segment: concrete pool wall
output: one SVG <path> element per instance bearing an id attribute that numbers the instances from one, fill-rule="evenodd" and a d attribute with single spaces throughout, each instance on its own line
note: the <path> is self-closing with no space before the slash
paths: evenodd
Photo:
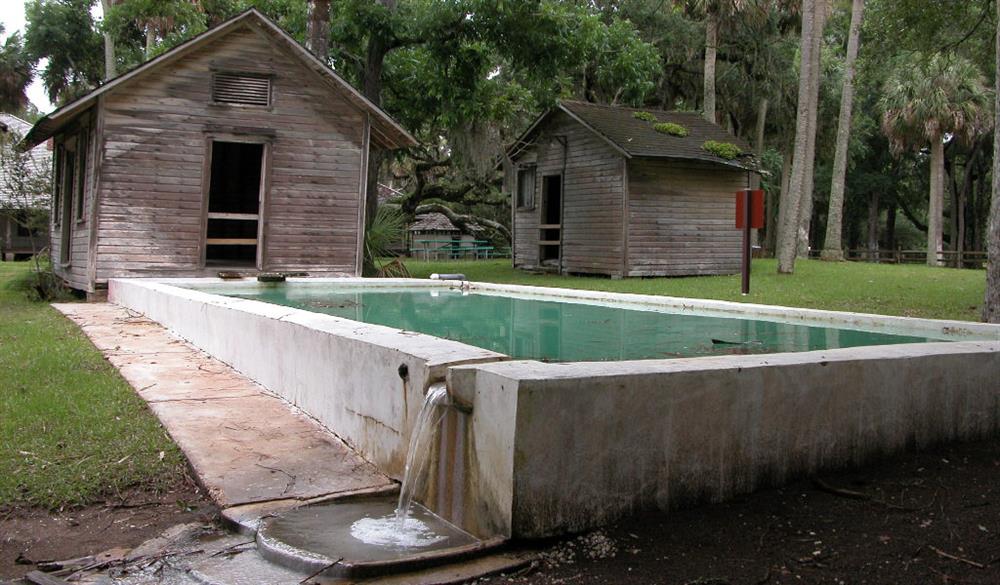
<path id="1" fill-rule="evenodd" d="M 123 279 L 110 282 L 109 299 L 151 318 L 285 398 L 327 426 L 391 476 L 400 478 L 410 429 L 428 385 L 446 378 L 451 394 L 473 409 L 448 415 L 438 448 L 438 471 L 423 501 L 467 530 L 482 535 L 533 537 L 583 530 L 647 508 L 667 509 L 693 501 L 716 501 L 817 470 L 857 463 L 913 445 L 994 435 L 1000 430 L 1000 327 L 973 323 L 887 317 L 710 301 L 494 285 L 471 284 L 473 291 L 665 308 L 700 314 L 740 316 L 922 335 L 955 341 L 774 354 L 590 363 L 509 362 L 504 355 L 443 339 L 281 306 L 187 290 L 174 285 L 213 285 L 214 279 L 152 281 Z M 447 287 L 449 283 L 331 279 L 326 284 Z M 408 372 L 406 381 L 399 376 L 401 364 Z"/>

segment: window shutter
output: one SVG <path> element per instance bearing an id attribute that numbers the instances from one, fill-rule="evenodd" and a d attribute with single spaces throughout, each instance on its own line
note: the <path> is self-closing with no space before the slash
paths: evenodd
<path id="1" fill-rule="evenodd" d="M 217 73 L 213 76 L 212 85 L 212 98 L 214 102 L 221 103 L 257 106 L 270 106 L 271 82 L 270 77 L 243 74 Z"/>

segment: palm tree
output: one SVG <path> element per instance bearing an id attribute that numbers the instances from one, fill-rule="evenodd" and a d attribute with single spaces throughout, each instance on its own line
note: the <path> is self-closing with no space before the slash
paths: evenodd
<path id="1" fill-rule="evenodd" d="M 859 40 L 864 8 L 864 0 L 853 0 L 844 75 L 831 187 L 826 234 L 824 241 L 824 248 L 820 257 L 825 260 L 843 260 L 842 237 L 842 226 L 843 208 L 847 163 L 847 149 L 850 135 L 854 88 L 855 64 L 859 49 Z"/>
<path id="2" fill-rule="evenodd" d="M 930 184 L 928 220 L 927 264 L 939 266 L 942 241 L 944 178 L 944 146 L 949 137 L 969 142 L 990 128 L 990 92 L 981 73 L 973 63 L 961 56 L 936 54 L 927 60 L 916 55 L 916 62 L 905 61 L 891 73 L 885 84 L 881 105 L 884 112 L 882 126 L 894 152 L 898 154 L 907 148 L 920 149 L 930 144 Z"/>
<path id="3" fill-rule="evenodd" d="M 19 111 L 30 102 L 25 91 L 31 80 L 33 72 L 31 61 L 24 50 L 20 35 L 14 33 L 8 37 L 0 48 L 0 111 Z M 0 24 L 0 35 L 4 33 L 4 28 Z"/>
<path id="4" fill-rule="evenodd" d="M 691 12 L 704 15 L 706 24 L 706 35 L 703 80 L 703 117 L 710 122 L 716 122 L 716 64 L 719 28 L 722 22 L 745 10 L 760 0 L 687 0 L 681 3 Z"/>
<path id="5" fill-rule="evenodd" d="M 802 200 L 806 185 L 807 161 L 809 150 L 809 133 L 816 131 L 812 121 L 812 111 L 816 106 L 816 102 L 811 99 L 813 84 L 812 70 L 816 65 L 813 55 L 816 46 L 814 36 L 821 19 L 819 15 L 819 0 L 803 0 L 801 9 L 802 29 L 800 44 L 800 60 L 799 83 L 792 165 L 787 192 L 783 190 L 779 207 L 779 224 L 777 248 L 778 272 L 784 274 L 790 274 L 794 271 L 797 237 Z"/>

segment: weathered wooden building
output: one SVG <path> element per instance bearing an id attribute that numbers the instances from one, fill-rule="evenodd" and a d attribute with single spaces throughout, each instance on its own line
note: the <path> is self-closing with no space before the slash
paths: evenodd
<path id="1" fill-rule="evenodd" d="M 30 146 L 54 138 L 55 164 L 51 255 L 57 272 L 74 288 L 95 292 L 113 277 L 212 275 L 224 269 L 358 274 L 361 266 L 367 160 L 370 147 L 393 149 L 416 144 L 412 136 L 262 14 L 251 9 L 128 72 L 40 120 L 25 139 Z"/>
<path id="2" fill-rule="evenodd" d="M 571 273 L 608 275 L 613 277 L 701 275 L 737 273 L 740 268 L 741 233 L 735 229 L 735 192 L 759 181 L 749 155 L 727 160 L 705 149 L 707 140 L 732 144 L 748 154 L 749 146 L 720 127 L 705 120 L 697 113 L 642 110 L 566 101 L 541 116 L 506 153 L 504 183 L 512 199 L 514 267 Z M 671 135 L 655 125 L 666 123 L 676 125 L 684 136 Z"/>
<path id="3" fill-rule="evenodd" d="M 12 154 L 5 157 L 0 168 L 0 260 L 11 260 L 28 257 L 32 254 L 45 250 L 49 245 L 48 231 L 40 229 L 30 217 L 37 211 L 45 209 L 49 202 L 49 192 L 34 192 L 38 183 L 45 183 L 43 178 L 51 165 L 51 145 L 45 142 L 30 150 L 22 160 L 16 162 Z M 0 113 L 0 146 L 12 153 L 21 139 L 31 128 L 31 124 L 11 114 Z"/>

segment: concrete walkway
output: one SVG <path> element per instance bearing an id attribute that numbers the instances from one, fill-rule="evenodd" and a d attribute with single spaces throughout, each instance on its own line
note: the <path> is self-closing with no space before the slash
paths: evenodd
<path id="1" fill-rule="evenodd" d="M 289 506 L 299 501 L 358 492 L 392 490 L 395 485 L 325 428 L 237 372 L 177 338 L 155 322 L 108 303 L 58 304 L 53 306 L 75 322 L 146 401 L 189 460 L 202 485 L 221 508 L 259 509 L 262 502 L 284 503 Z"/>

